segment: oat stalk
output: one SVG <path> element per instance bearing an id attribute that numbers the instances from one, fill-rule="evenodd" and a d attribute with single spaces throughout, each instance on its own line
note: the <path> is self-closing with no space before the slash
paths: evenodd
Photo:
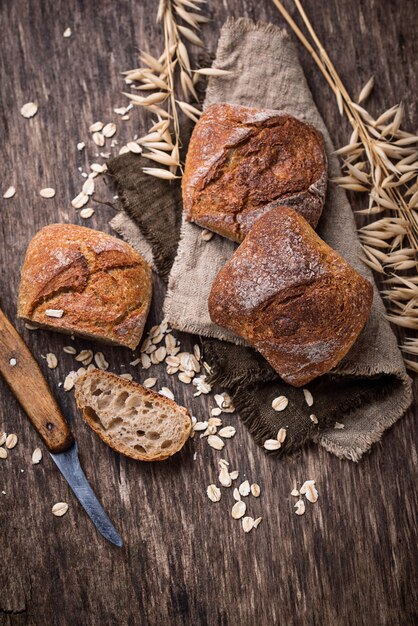
<path id="1" fill-rule="evenodd" d="M 132 89 L 142 92 L 142 94 L 126 93 L 132 104 L 140 107 L 156 115 L 157 119 L 146 135 L 136 141 L 142 148 L 143 156 L 155 162 L 157 167 L 144 167 L 143 171 L 147 174 L 168 180 L 179 178 L 182 174 L 182 164 L 180 160 L 181 138 L 180 115 L 184 115 L 196 123 L 202 111 L 190 104 L 189 99 L 197 101 L 195 86 L 200 74 L 219 75 L 227 73 L 213 68 L 206 68 L 199 70 L 192 70 L 187 44 L 203 47 L 203 43 L 198 34 L 201 24 L 209 20 L 201 14 L 201 5 L 205 0 L 159 0 L 157 22 L 162 22 L 164 34 L 164 50 L 158 58 L 144 51 L 140 55 L 143 66 L 123 73 L 127 82 L 133 84 Z M 177 84 L 181 92 L 181 96 L 177 91 Z"/>
<path id="2" fill-rule="evenodd" d="M 342 158 L 343 176 L 336 178 L 332 181 L 349 191 L 367 192 L 369 197 L 368 207 L 357 213 L 369 216 L 369 223 L 358 230 L 364 253 L 363 261 L 376 272 L 385 276 L 385 288 L 381 291 L 386 300 L 388 311 L 387 319 L 397 326 L 414 331 L 418 331 L 418 280 L 417 267 L 418 231 L 418 136 L 402 130 L 401 125 L 404 110 L 402 104 L 393 106 L 375 119 L 360 103 L 365 102 L 373 89 L 374 81 L 373 76 L 361 90 L 357 102 L 351 98 L 306 14 L 300 0 L 293 0 L 311 40 L 305 35 L 279 0 L 272 0 L 293 31 L 308 51 L 327 81 L 335 96 L 340 114 L 345 114 L 353 129 L 349 143 L 335 152 Z M 418 337 L 407 337 L 400 348 L 407 355 L 418 356 Z M 418 362 L 405 357 L 405 365 L 418 373 Z"/>

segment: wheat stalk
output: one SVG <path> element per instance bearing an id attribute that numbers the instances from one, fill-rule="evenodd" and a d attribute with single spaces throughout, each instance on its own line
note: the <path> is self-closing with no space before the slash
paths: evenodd
<path id="1" fill-rule="evenodd" d="M 136 141 L 146 152 L 142 152 L 143 156 L 155 162 L 160 167 L 143 167 L 144 173 L 167 180 L 172 180 L 181 177 L 183 171 L 180 159 L 181 140 L 180 113 L 184 115 L 194 122 L 198 121 L 201 111 L 188 102 L 189 97 L 197 101 L 195 85 L 200 75 L 214 75 L 219 76 L 231 73 L 213 68 L 192 69 L 186 42 L 203 48 L 203 43 L 198 34 L 201 24 L 209 20 L 201 14 L 201 6 L 206 0 L 159 0 L 157 22 L 162 22 L 164 34 L 164 50 L 158 58 L 142 50 L 140 56 L 143 66 L 123 73 L 128 84 L 135 83 L 132 89 L 151 94 L 147 95 L 139 95 L 132 93 L 125 93 L 133 105 L 138 106 L 156 115 L 157 119 L 146 135 Z M 182 95 L 181 99 L 176 93 L 177 81 L 180 85 Z"/>
<path id="2" fill-rule="evenodd" d="M 345 113 L 353 129 L 349 143 L 335 152 L 342 158 L 343 176 L 333 179 L 335 183 L 350 191 L 367 192 L 369 196 L 368 206 L 357 213 L 369 216 L 370 223 L 359 229 L 360 237 L 364 253 L 363 261 L 376 272 L 387 276 L 382 294 L 386 299 L 388 311 L 387 319 L 397 326 L 414 331 L 418 330 L 418 282 L 417 267 L 418 231 L 418 136 L 400 129 L 404 110 L 402 104 L 393 106 L 376 119 L 362 106 L 372 92 L 374 81 L 373 76 L 361 90 L 357 102 L 353 101 L 313 28 L 299 0 L 293 1 L 311 38 L 311 43 L 279 0 L 272 0 L 293 31 L 311 55 L 333 91 L 341 116 Z M 418 355 L 418 337 L 406 337 L 400 348 L 408 355 Z M 418 362 L 405 357 L 405 365 L 418 373 Z"/>

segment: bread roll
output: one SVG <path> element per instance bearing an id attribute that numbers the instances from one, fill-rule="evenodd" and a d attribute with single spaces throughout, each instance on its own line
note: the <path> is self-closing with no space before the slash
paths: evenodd
<path id="1" fill-rule="evenodd" d="M 97 370 L 86 373 L 77 380 L 75 386 L 75 394 L 77 405 L 82 411 L 84 420 L 105 443 L 118 452 L 136 460 L 151 461 L 162 461 L 180 450 L 190 436 L 191 428 L 191 417 L 187 410 L 173 401 L 138 384 L 119 377 L 111 373 Z"/>
<path id="2" fill-rule="evenodd" d="M 43 327 L 67 333 L 73 333 L 107 342 L 127 346 L 134 349 L 140 341 L 150 305 L 152 293 L 152 272 L 146 261 L 127 243 L 101 232 L 71 224 L 54 224 L 45 227 L 34 236 L 28 247 L 22 269 L 18 303 L 18 316 Z"/>
<path id="3" fill-rule="evenodd" d="M 307 219 L 312 227 L 316 227 L 323 208 L 327 178 L 327 160 L 322 135 L 313 126 L 281 111 L 258 109 L 223 103 L 209 106 L 196 125 L 189 144 L 182 185 L 184 210 L 187 219 L 237 242 L 241 242 L 259 217 L 274 207 L 283 204 L 291 206 Z"/>
<path id="4" fill-rule="evenodd" d="M 258 350 L 285 381 L 298 388 L 335 367 L 348 352 L 365 324 L 371 308 L 373 293 L 372 284 L 360 275 L 338 254 L 322 241 L 302 216 L 291 208 L 281 207 L 269 212 L 258 221 L 233 256 L 218 274 L 212 286 L 209 299 L 209 313 L 213 321 L 242 337 Z"/>

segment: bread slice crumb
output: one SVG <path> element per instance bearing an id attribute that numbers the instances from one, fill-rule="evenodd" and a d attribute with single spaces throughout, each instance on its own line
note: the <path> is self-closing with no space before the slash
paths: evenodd
<path id="1" fill-rule="evenodd" d="M 192 421 L 188 411 L 171 400 L 156 393 L 139 384 L 127 380 L 108 372 L 96 370 L 82 375 L 75 384 L 75 394 L 77 405 L 82 411 L 84 420 L 105 443 L 115 450 L 133 459 L 147 461 L 164 460 L 179 451 L 190 436 Z"/>

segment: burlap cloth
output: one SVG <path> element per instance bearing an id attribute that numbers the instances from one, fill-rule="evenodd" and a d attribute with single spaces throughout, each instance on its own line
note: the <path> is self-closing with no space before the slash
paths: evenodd
<path id="1" fill-rule="evenodd" d="M 205 359 L 213 369 L 213 381 L 230 391 L 240 416 L 258 443 L 275 436 L 280 427 L 287 427 L 287 438 L 278 455 L 295 453 L 308 439 L 317 442 L 341 458 L 357 461 L 408 408 L 412 397 L 410 380 L 406 373 L 395 337 L 384 317 L 384 307 L 376 287 L 372 311 L 366 326 L 350 352 L 334 370 L 308 385 L 314 397 L 313 407 L 307 407 L 302 391 L 285 384 L 262 357 L 231 333 L 213 324 L 208 314 L 207 301 L 213 279 L 235 250 L 237 245 L 217 235 L 207 243 L 201 239 L 201 228 L 185 222 L 181 223 L 180 242 L 177 248 L 181 217 L 179 185 L 144 176 L 141 169 L 145 161 L 136 155 L 126 154 L 109 162 L 109 171 L 116 183 L 124 210 L 111 221 L 112 227 L 153 261 L 154 268 L 165 278 L 175 258 L 170 274 L 164 312 L 173 328 L 202 335 Z M 203 108 L 217 101 L 285 110 L 315 125 L 324 134 L 329 160 L 329 177 L 339 175 L 339 167 L 327 129 L 315 106 L 292 42 L 284 31 L 272 25 L 255 23 L 248 19 L 228 20 L 222 28 L 214 67 L 232 71 L 232 75 L 210 78 Z M 344 191 L 330 182 L 323 215 L 317 230 L 321 237 L 355 267 L 357 271 L 373 282 L 371 274 L 359 259 L 361 252 L 352 212 Z M 271 401 L 280 394 L 289 397 L 288 408 L 280 414 L 272 410 Z M 317 426 L 309 417 L 313 412 L 318 418 Z M 334 427 L 336 421 L 345 425 L 342 430 Z"/>

